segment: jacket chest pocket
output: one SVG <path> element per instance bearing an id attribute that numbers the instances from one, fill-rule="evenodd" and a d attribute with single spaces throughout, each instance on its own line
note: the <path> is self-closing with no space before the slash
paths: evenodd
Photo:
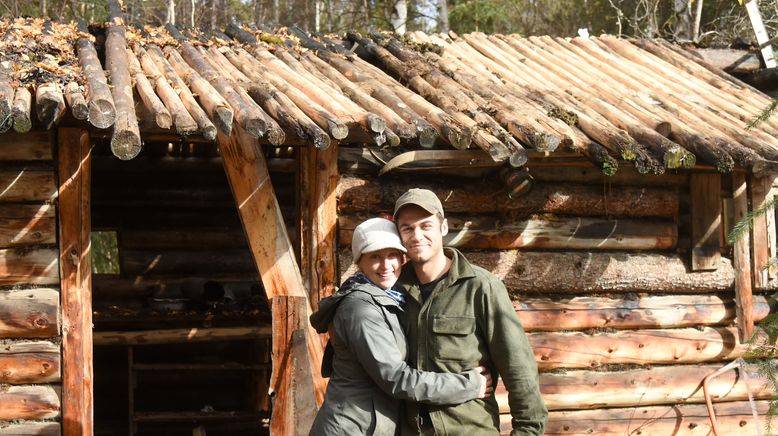
<path id="1" fill-rule="evenodd" d="M 478 342 L 475 333 L 475 318 L 466 316 L 435 315 L 432 321 L 432 331 L 434 334 L 434 345 L 436 358 L 442 360 L 450 360 L 466 362 L 478 361 L 479 350 L 478 349 Z"/>

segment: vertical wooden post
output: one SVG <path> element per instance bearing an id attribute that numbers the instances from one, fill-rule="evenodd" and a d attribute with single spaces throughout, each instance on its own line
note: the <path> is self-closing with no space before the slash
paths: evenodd
<path id="1" fill-rule="evenodd" d="M 754 284 L 754 288 L 759 289 L 763 289 L 767 287 L 769 278 L 767 268 L 770 257 L 770 250 L 768 226 L 768 218 L 765 213 L 753 219 L 752 236 L 752 255 Z M 772 178 L 763 178 L 751 177 L 749 184 L 752 210 L 756 210 L 764 206 L 771 188 Z"/>
<path id="2" fill-rule="evenodd" d="M 279 205 L 271 184 L 267 164 L 256 139 L 251 137 L 239 126 L 235 124 L 230 137 L 219 131 L 217 139 L 223 162 L 249 245 L 268 297 L 273 301 L 275 296 L 302 297 L 305 303 L 300 323 L 304 324 L 305 342 L 308 350 L 309 364 L 306 378 L 311 379 L 317 405 L 323 401 L 325 386 L 319 370 L 322 357 L 322 347 L 315 330 L 309 325 L 310 303 L 308 293 L 304 287 L 300 271 L 291 246 Z M 289 377 L 278 379 L 285 370 L 282 360 L 274 359 L 272 377 L 271 388 L 281 382 L 288 388 L 293 381 Z M 273 337 L 282 342 L 273 344 L 274 348 L 291 349 L 291 336 Z M 273 330 L 286 329 L 287 320 L 273 315 Z M 275 407 L 286 407 L 276 400 Z M 290 416 L 285 419 L 294 419 Z"/>
<path id="3" fill-rule="evenodd" d="M 778 231 L 776 227 L 776 209 L 774 206 L 773 209 L 769 210 L 766 217 L 767 221 L 767 235 L 769 251 L 768 255 L 771 261 L 777 257 L 778 257 Z M 766 200 L 771 202 L 775 201 L 775 198 L 778 194 L 778 189 L 774 184 L 777 179 L 773 177 L 769 177 L 767 180 L 767 190 L 768 192 Z M 778 278 L 778 267 L 773 263 L 768 269 L 768 280 L 772 281 Z"/>
<path id="4" fill-rule="evenodd" d="M 722 219 L 721 178 L 720 174 L 692 174 L 690 178 L 690 188 L 692 223 L 692 271 L 716 270 L 720 264 L 720 248 Z"/>
<path id="5" fill-rule="evenodd" d="M 735 277 L 736 311 L 737 323 L 741 342 L 750 339 L 754 330 L 754 321 L 752 307 L 752 283 L 750 253 L 750 235 L 748 231 L 734 243 L 733 258 Z M 735 222 L 739 222 L 745 218 L 748 212 L 747 183 L 746 175 L 741 171 L 732 172 L 733 208 Z"/>
<path id="6" fill-rule="evenodd" d="M 76 128 L 62 128 L 58 130 L 60 258 L 62 314 L 62 415 L 63 436 L 88 436 L 93 434 L 93 373 L 90 239 L 91 223 L 90 219 L 91 147 L 88 131 Z"/>
<path id="7" fill-rule="evenodd" d="M 336 140 L 326 150 L 313 147 L 301 149 L 299 156 L 299 206 L 300 214 L 301 268 L 304 282 L 309 290 L 309 297 L 314 311 L 318 306 L 318 301 L 334 292 L 337 277 L 336 268 L 337 257 L 336 248 L 337 222 L 336 193 L 338 178 L 338 146 Z"/>

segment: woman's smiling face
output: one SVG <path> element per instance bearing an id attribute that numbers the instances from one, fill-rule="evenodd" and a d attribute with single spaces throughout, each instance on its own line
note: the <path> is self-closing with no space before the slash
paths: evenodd
<path id="1" fill-rule="evenodd" d="M 387 248 L 362 254 L 357 264 L 359 269 L 370 281 L 383 289 L 389 289 L 395 284 L 400 275 L 402 266 L 404 262 L 404 254 L 400 251 L 394 248 Z"/>

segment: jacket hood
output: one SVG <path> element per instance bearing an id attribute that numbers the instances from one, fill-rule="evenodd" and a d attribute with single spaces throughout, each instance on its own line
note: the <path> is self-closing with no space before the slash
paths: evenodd
<path id="1" fill-rule="evenodd" d="M 318 310 L 310 316 L 311 325 L 315 328 L 318 333 L 326 333 L 335 315 L 340 302 L 347 296 L 355 291 L 363 291 L 372 295 L 381 291 L 374 285 L 361 273 L 357 273 L 346 280 L 336 292 L 320 301 Z"/>

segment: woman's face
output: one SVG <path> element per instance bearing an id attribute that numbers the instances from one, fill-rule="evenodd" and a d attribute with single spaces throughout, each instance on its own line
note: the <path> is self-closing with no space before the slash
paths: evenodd
<path id="1" fill-rule="evenodd" d="M 404 254 L 399 250 L 392 248 L 387 248 L 362 254 L 357 264 L 361 272 L 366 275 L 369 280 L 383 289 L 387 289 L 393 286 L 399 277 L 404 260 Z"/>

